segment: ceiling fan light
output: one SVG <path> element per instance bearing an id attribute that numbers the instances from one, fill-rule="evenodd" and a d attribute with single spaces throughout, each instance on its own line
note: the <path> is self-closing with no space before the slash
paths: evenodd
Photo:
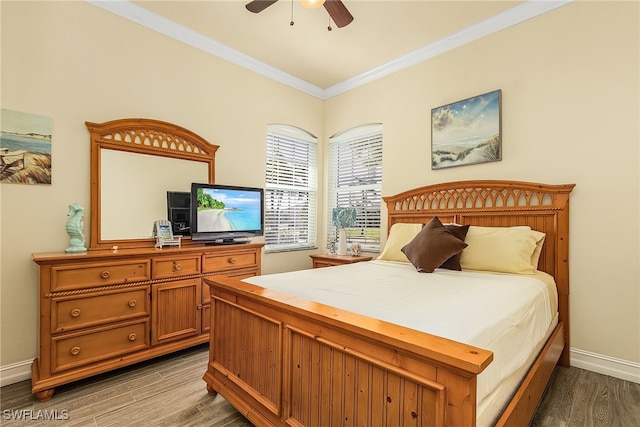
<path id="1" fill-rule="evenodd" d="M 325 1 L 326 0 L 300 0 L 300 4 L 301 3 L 303 7 L 310 9 L 314 9 L 319 7 L 323 5 Z"/>

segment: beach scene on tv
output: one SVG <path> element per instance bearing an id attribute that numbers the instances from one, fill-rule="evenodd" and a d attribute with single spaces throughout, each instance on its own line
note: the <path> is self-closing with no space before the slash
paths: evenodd
<path id="1" fill-rule="evenodd" d="M 197 194 L 197 217 L 198 231 L 204 232 L 257 230 L 261 229 L 261 200 L 259 192 L 225 189 L 219 189 L 199 188 Z"/>

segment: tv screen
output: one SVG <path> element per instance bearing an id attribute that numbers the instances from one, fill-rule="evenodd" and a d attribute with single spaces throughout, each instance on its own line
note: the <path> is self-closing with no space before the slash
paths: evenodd
<path id="1" fill-rule="evenodd" d="M 215 184 L 193 183 L 191 187 L 191 234 L 192 240 L 203 240 L 212 243 L 237 243 L 246 242 L 251 237 L 263 235 L 264 217 L 264 191 L 260 188 L 220 185 Z"/>

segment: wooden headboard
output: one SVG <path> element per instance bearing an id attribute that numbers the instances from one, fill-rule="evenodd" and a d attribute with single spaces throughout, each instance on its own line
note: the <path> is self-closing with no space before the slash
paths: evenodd
<path id="1" fill-rule="evenodd" d="M 569 195 L 576 184 L 552 185 L 538 183 L 500 180 L 470 180 L 436 184 L 414 189 L 392 196 L 383 198 L 387 207 L 389 228 L 396 223 L 425 223 L 437 215 L 441 221 L 482 226 L 529 226 L 533 229 L 547 234 L 537 269 L 548 273 L 554 277 L 558 288 L 559 306 L 559 320 L 565 322 L 566 347 L 562 357 L 564 366 L 568 366 L 569 330 L 569 268 L 568 264 L 569 226 Z"/>

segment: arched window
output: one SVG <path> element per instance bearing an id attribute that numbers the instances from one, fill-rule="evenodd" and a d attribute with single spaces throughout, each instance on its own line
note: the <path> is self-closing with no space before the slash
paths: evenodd
<path id="1" fill-rule="evenodd" d="M 346 229 L 347 239 L 350 243 L 358 242 L 363 250 L 378 252 L 380 248 L 380 225 L 382 174 L 382 124 L 367 124 L 344 131 L 329 138 L 328 206 L 327 242 L 336 241 L 336 228 L 331 221 L 333 208 L 356 208 L 356 225 Z"/>
<path id="2" fill-rule="evenodd" d="M 267 126 L 266 184 L 265 197 L 265 251 L 270 252 L 316 248 L 317 153 L 317 137 L 297 127 L 279 124 L 272 124 Z"/>

